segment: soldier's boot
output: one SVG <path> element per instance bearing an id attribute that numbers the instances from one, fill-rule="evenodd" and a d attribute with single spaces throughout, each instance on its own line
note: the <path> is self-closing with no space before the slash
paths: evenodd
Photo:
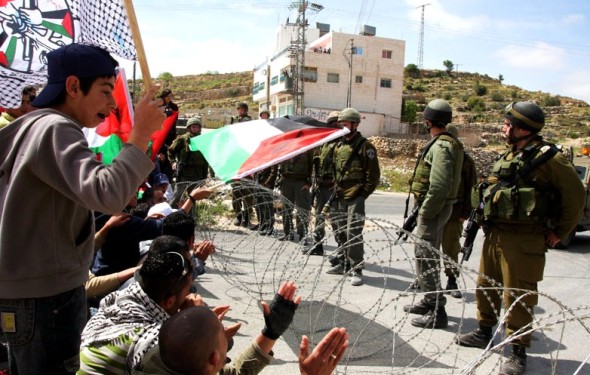
<path id="1" fill-rule="evenodd" d="M 414 314 L 424 315 L 433 310 L 434 309 L 432 305 L 428 304 L 425 300 L 421 300 L 417 303 L 412 305 L 406 305 L 403 307 L 403 311 L 406 312 Z"/>
<path id="2" fill-rule="evenodd" d="M 455 276 L 449 276 L 448 279 L 447 284 L 445 290 L 445 294 L 450 294 L 452 297 L 457 298 L 461 298 L 462 294 L 460 290 L 458 290 L 458 287 Z"/>
<path id="3" fill-rule="evenodd" d="M 284 234 L 279 237 L 278 238 L 279 241 L 286 241 L 284 240 L 292 241 L 294 239 L 294 235 L 291 233 L 289 233 L 285 232 Z"/>
<path id="4" fill-rule="evenodd" d="M 363 284 L 362 271 L 363 270 L 358 269 L 350 272 L 352 273 L 350 274 L 351 278 L 351 285 L 354 286 L 359 286 Z"/>
<path id="5" fill-rule="evenodd" d="M 499 375 L 520 375 L 525 373 L 526 367 L 527 358 L 524 346 L 517 345 L 513 345 L 512 352 L 507 360 L 506 359 L 500 368 Z"/>
<path id="6" fill-rule="evenodd" d="M 492 338 L 492 327 L 480 327 L 466 334 L 458 335 L 455 341 L 459 346 L 474 347 L 484 349 L 491 344 L 493 345 Z"/>
<path id="7" fill-rule="evenodd" d="M 303 254 L 308 255 L 306 254 L 312 255 L 316 255 L 323 256 L 324 252 L 323 248 L 323 244 L 320 242 L 321 243 L 316 243 L 315 245 L 308 249 L 304 248 L 302 251 Z"/>
<path id="8" fill-rule="evenodd" d="M 236 226 L 240 226 L 242 222 L 242 215 L 240 214 L 238 214 L 235 219 L 233 223 Z"/>
<path id="9" fill-rule="evenodd" d="M 245 228 L 249 228 L 250 226 L 250 216 L 248 212 L 247 211 L 243 213 L 242 220 L 240 225 Z"/>
<path id="10" fill-rule="evenodd" d="M 436 310 L 431 310 L 422 316 L 415 318 L 411 321 L 411 324 L 416 327 L 424 328 L 445 329 L 448 325 L 448 317 L 446 311 L 444 307 L 440 307 Z"/>
<path id="11" fill-rule="evenodd" d="M 342 275 L 343 275 L 350 270 L 350 266 L 343 261 L 338 264 L 330 268 L 326 271 L 327 274 Z"/>

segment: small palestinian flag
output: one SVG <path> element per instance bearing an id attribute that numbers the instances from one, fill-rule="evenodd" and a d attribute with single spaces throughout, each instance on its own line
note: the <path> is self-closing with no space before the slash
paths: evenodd
<path id="1" fill-rule="evenodd" d="M 348 128 L 331 127 L 324 123 L 307 117 L 286 117 L 267 120 L 258 120 L 228 125 L 216 130 L 191 138 L 190 150 L 194 151 L 198 150 L 204 155 L 217 177 L 224 181 L 239 179 L 303 153 L 348 133 Z"/>
<path id="2" fill-rule="evenodd" d="M 97 154 L 97 159 L 102 161 L 106 164 L 111 164 L 113 160 L 127 141 L 130 132 L 133 125 L 133 109 L 126 78 L 124 70 L 120 69 L 116 79 L 115 87 L 113 94 L 118 107 L 100 124 L 95 128 L 91 129 L 87 128 L 83 129 L 90 148 Z"/>

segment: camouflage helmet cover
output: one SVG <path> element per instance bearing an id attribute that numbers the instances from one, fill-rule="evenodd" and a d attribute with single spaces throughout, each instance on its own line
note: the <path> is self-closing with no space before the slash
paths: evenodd
<path id="1" fill-rule="evenodd" d="M 338 121 L 347 121 L 352 122 L 359 123 L 361 122 L 361 118 L 360 114 L 356 109 L 352 108 L 346 108 L 339 112 Z"/>

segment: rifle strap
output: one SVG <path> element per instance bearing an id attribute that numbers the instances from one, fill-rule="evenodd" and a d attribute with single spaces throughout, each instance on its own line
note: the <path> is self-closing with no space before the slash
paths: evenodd
<path id="1" fill-rule="evenodd" d="M 338 180 L 336 182 L 336 186 L 338 186 L 342 180 L 343 177 L 345 172 L 350 166 L 354 157 L 356 156 L 362 146 L 366 141 L 364 137 L 354 148 L 351 153 L 349 157 L 346 161 L 342 168 L 341 168 Z"/>

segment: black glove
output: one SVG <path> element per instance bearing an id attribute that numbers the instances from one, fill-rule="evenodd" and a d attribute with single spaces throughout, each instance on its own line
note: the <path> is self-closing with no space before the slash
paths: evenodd
<path id="1" fill-rule="evenodd" d="M 298 305 L 291 301 L 287 300 L 277 293 L 270 305 L 270 312 L 268 315 L 264 314 L 265 326 L 261 333 L 269 339 L 276 340 L 285 332 L 292 322 Z"/>

